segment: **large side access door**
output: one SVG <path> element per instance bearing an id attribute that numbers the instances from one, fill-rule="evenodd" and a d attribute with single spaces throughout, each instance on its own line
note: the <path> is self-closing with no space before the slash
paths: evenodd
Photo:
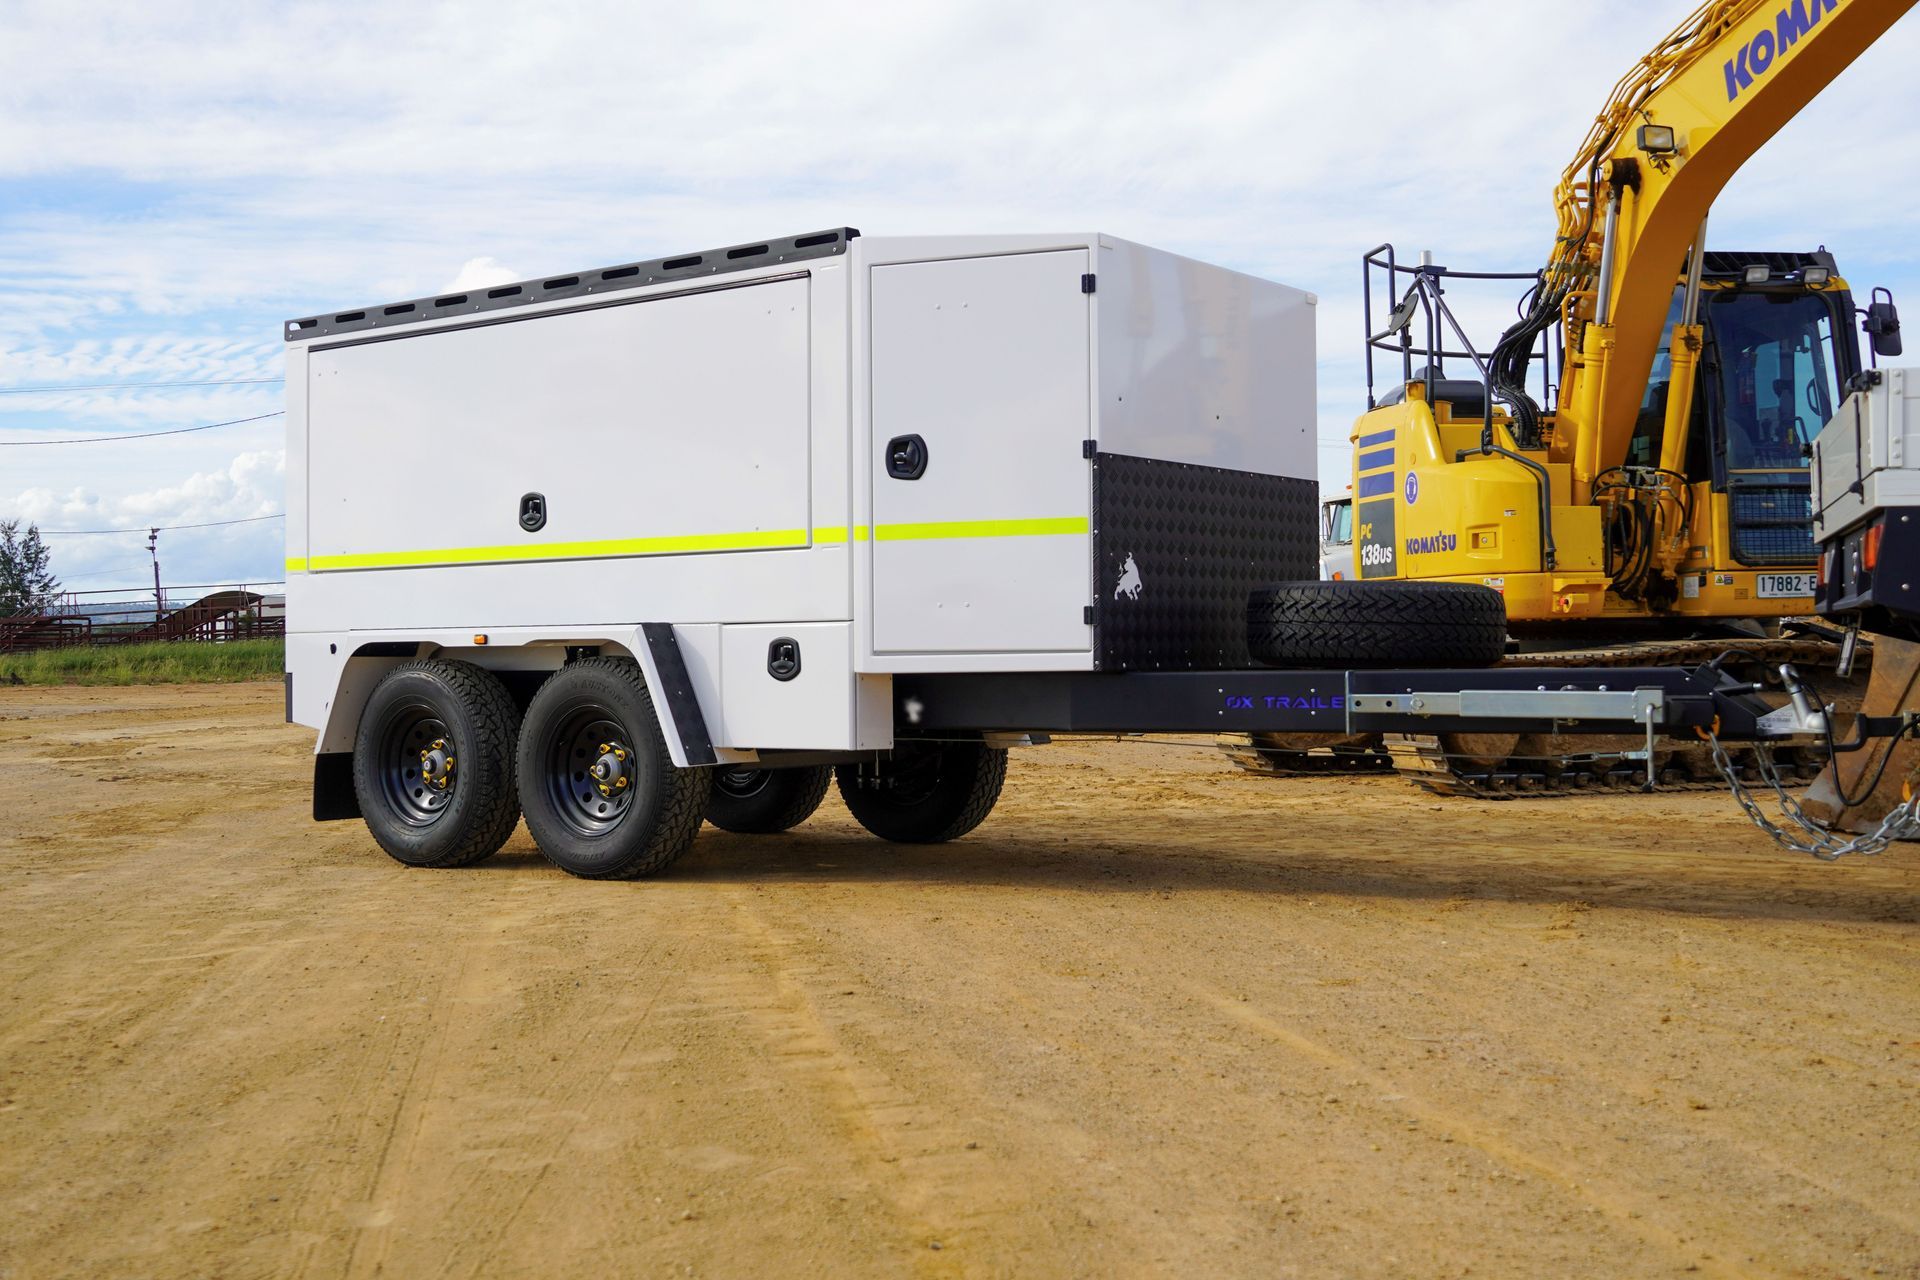
<path id="1" fill-rule="evenodd" d="M 1068 653 L 1090 651 L 1090 468 L 1081 444 L 1091 437 L 1089 252 L 1078 249 L 874 266 L 872 270 L 873 642 L 877 654 Z"/>

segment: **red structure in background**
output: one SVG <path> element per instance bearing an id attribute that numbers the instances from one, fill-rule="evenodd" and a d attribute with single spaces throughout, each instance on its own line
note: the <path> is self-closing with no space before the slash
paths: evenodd
<path id="1" fill-rule="evenodd" d="M 47 612 L 0 618 L 0 653 L 86 645 L 102 645 L 164 641 L 209 642 L 284 636 L 285 629 L 284 596 L 277 591 L 270 594 L 248 585 L 168 587 L 160 594 L 163 601 L 193 593 L 189 602 L 155 611 L 152 592 L 129 600 L 130 591 L 67 593 L 56 608 Z M 255 584 L 276 587 L 282 584 Z"/>

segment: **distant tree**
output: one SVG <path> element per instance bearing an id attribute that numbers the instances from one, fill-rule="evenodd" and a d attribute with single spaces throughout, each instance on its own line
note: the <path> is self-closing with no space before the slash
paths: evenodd
<path id="1" fill-rule="evenodd" d="M 36 524 L 28 524 L 22 533 L 22 520 L 0 520 L 0 617 L 42 611 L 53 603 L 59 591 L 59 582 L 50 569 L 50 555 Z"/>

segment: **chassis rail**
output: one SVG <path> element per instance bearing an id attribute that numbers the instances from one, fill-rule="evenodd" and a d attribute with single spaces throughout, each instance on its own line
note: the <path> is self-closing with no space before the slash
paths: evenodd
<path id="1" fill-rule="evenodd" d="M 1713 730 L 1722 740 L 1777 739 L 1819 730 L 1796 714 L 1786 715 L 1757 696 L 1757 687 L 1707 668 L 1555 668 L 1406 671 L 1259 670 L 1178 672 L 948 674 L 895 676 L 896 731 L 902 738 L 960 732 L 1141 733 L 1196 733 L 1529 732 L 1617 734 L 1627 727 L 1665 733 Z"/>

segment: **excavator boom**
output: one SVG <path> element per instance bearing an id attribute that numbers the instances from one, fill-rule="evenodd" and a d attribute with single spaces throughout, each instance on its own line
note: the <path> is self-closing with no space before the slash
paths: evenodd
<path id="1" fill-rule="evenodd" d="M 1557 436 L 1574 461 L 1577 487 L 1625 457 L 1672 304 L 1676 275 L 1717 196 L 1742 165 L 1901 16 L 1915 0 L 1714 0 L 1700 7 L 1621 82 L 1556 193 L 1561 232 L 1548 278 L 1577 289 L 1590 280 L 1596 291 L 1588 318 L 1596 327 L 1567 371 Z"/>

